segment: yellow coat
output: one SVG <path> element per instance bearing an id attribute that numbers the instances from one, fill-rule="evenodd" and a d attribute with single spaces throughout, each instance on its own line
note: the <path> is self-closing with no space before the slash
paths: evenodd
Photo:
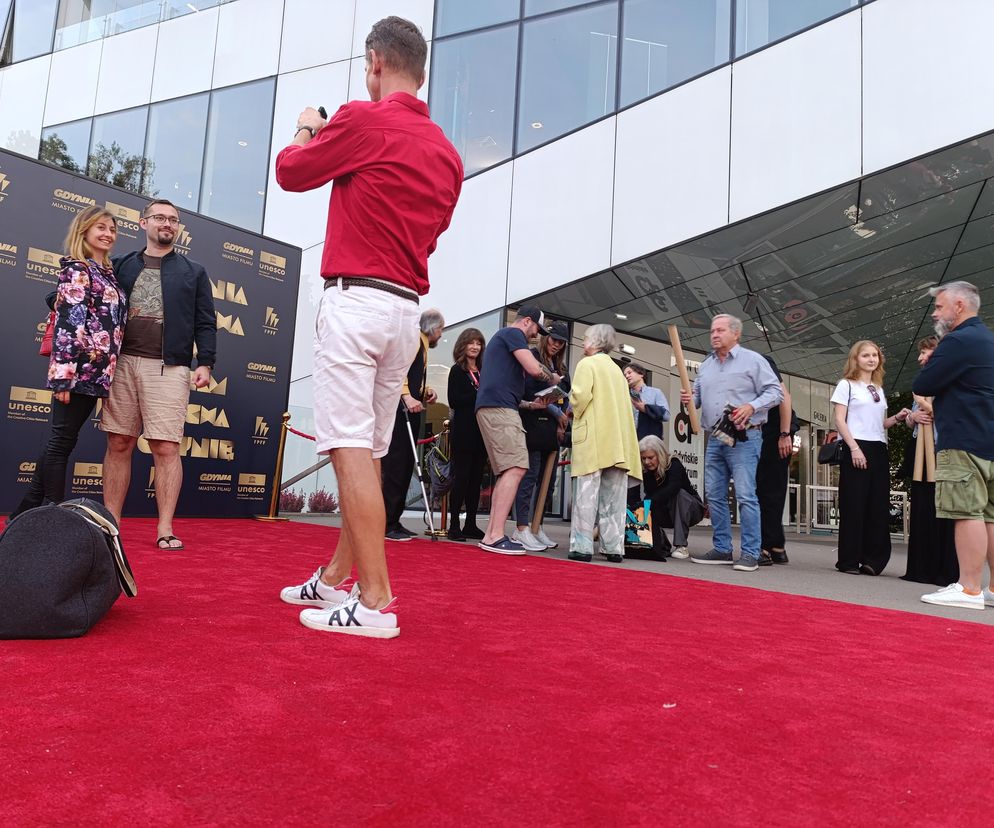
<path id="1" fill-rule="evenodd" d="M 600 353 L 580 359 L 573 376 L 570 397 L 573 412 L 571 474 L 576 477 L 607 468 L 622 468 L 631 476 L 641 480 L 642 472 L 629 386 L 621 370 L 606 353 Z"/>

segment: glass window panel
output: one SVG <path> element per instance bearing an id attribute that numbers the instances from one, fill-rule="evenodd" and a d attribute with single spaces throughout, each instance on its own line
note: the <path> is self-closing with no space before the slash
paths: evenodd
<path id="1" fill-rule="evenodd" d="M 581 5 L 591 0 L 525 0 L 525 16 L 531 16 Z"/>
<path id="2" fill-rule="evenodd" d="M 436 37 L 467 31 L 473 29 L 518 19 L 520 11 L 520 0 L 456 0 L 437 0 L 434 33 Z"/>
<path id="3" fill-rule="evenodd" d="M 151 106 L 149 117 L 145 173 L 143 192 L 152 197 L 166 198 L 184 210 L 198 210 L 199 202 L 208 112 L 209 95 L 203 94 L 169 101 Z"/>
<path id="4" fill-rule="evenodd" d="M 519 101 L 519 114 L 517 151 L 521 152 L 548 141 L 614 111 L 617 44 L 617 2 L 613 2 L 590 8 L 527 22 L 523 26 L 522 65 Z"/>
<path id="5" fill-rule="evenodd" d="M 22 0 L 14 6 L 11 32 L 2 62 L 11 63 L 27 59 L 51 52 L 58 4 L 58 0 Z"/>
<path id="6" fill-rule="evenodd" d="M 763 0 L 736 0 L 736 54 L 740 55 L 786 36 L 850 8 L 858 6 L 860 0 Z"/>
<path id="7" fill-rule="evenodd" d="M 202 0 L 196 4 L 173 0 L 61 0 L 56 28 L 55 49 L 61 49 L 98 39 L 111 36 L 205 9 L 217 5 L 220 0 Z"/>
<path id="8" fill-rule="evenodd" d="M 268 162 L 275 87 L 273 78 L 213 92 L 208 123 L 206 161 L 202 186 L 201 210 L 211 216 L 243 228 L 257 231 L 261 229 L 268 172 Z"/>
<path id="9" fill-rule="evenodd" d="M 86 174 L 93 178 L 136 192 L 140 192 L 143 172 L 145 139 L 148 111 L 147 106 L 130 109 L 94 118 L 91 145 Z"/>
<path id="10" fill-rule="evenodd" d="M 12 4 L 12 0 L 0 0 L 0 52 L 6 40 L 5 38 L 7 31 L 7 25 L 9 21 Z"/>
<path id="11" fill-rule="evenodd" d="M 730 0 L 626 0 L 623 18 L 621 106 L 630 104 L 706 71 L 729 60 L 730 22 Z"/>
<path id="12" fill-rule="evenodd" d="M 87 119 L 43 129 L 39 153 L 39 159 L 77 173 L 85 172 L 90 141 L 91 119 Z"/>
<path id="13" fill-rule="evenodd" d="M 482 170 L 510 157 L 513 149 L 514 116 L 518 29 L 517 24 L 498 29 L 435 42 L 432 54 L 432 69 L 434 77 L 430 87 L 432 117 L 439 123 L 462 157 L 466 175 Z"/>

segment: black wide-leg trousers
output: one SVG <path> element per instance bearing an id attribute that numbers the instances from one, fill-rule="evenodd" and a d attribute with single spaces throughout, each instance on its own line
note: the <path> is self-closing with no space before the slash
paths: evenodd
<path id="1" fill-rule="evenodd" d="M 867 469 L 857 469 L 852 464 L 850 452 L 845 448 L 840 468 L 839 499 L 840 513 L 838 563 L 838 569 L 852 569 L 864 565 L 871 567 L 876 574 L 880 574 L 887 564 L 891 554 L 891 543 L 889 527 L 889 499 L 890 477 L 889 458 L 886 444 L 881 442 L 856 440 L 867 460 Z"/>

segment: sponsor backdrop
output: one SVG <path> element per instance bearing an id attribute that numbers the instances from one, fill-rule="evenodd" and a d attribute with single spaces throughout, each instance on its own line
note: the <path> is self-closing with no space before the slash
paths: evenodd
<path id="1" fill-rule="evenodd" d="M 290 365 L 301 254 L 300 249 L 184 211 L 176 249 L 205 266 L 212 282 L 218 327 L 217 362 L 210 387 L 192 390 L 182 448 L 184 479 L 178 510 L 180 515 L 229 517 L 266 513 L 271 497 L 281 418 L 288 404 Z M 53 395 L 45 388 L 47 360 L 37 354 L 48 312 L 43 299 L 56 286 L 63 239 L 74 213 L 91 204 L 105 205 L 118 219 L 117 254 L 144 247 L 144 236 L 137 220 L 148 199 L 0 150 L 0 275 L 4 289 L 0 320 L 7 344 L 1 388 L 8 397 L 6 416 L 0 421 L 0 513 L 10 513 L 23 495 L 49 431 Z M 104 436 L 97 428 L 99 404 L 92 421 L 84 427 L 70 463 L 67 496 L 101 497 Z M 141 439 L 132 465 L 132 483 L 124 511 L 130 515 L 154 515 L 154 470 L 147 443 Z"/>

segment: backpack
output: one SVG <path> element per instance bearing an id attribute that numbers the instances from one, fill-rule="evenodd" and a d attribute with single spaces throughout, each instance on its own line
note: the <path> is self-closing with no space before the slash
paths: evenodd
<path id="1" fill-rule="evenodd" d="M 103 505 L 86 497 L 27 510 L 8 522 L 0 540 L 0 639 L 77 637 L 86 633 L 110 608 L 123 590 L 131 597 L 137 594 L 137 587 L 120 543 L 116 522 Z"/>

